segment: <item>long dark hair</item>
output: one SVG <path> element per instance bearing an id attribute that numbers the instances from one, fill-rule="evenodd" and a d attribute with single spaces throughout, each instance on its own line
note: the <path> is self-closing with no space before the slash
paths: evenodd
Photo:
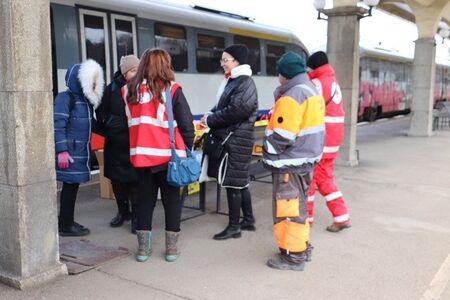
<path id="1" fill-rule="evenodd" d="M 163 49 L 157 48 L 147 49 L 141 57 L 137 72 L 127 85 L 128 91 L 126 100 L 130 103 L 137 103 L 139 100 L 139 86 L 146 78 L 148 87 L 153 96 L 157 98 L 159 102 L 163 103 L 161 91 L 165 85 L 175 80 L 175 75 L 171 63 L 171 58 L 168 52 Z"/>

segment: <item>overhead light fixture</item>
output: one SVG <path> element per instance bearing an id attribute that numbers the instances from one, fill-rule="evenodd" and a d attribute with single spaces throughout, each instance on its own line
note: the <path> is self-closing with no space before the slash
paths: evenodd
<path id="1" fill-rule="evenodd" d="M 359 20 L 363 18 L 372 16 L 372 11 L 373 7 L 377 6 L 379 4 L 379 0 L 363 0 L 363 3 L 369 7 L 369 10 L 365 14 L 358 16 L 358 18 Z"/>
<path id="2" fill-rule="evenodd" d="M 318 11 L 318 15 L 317 19 L 320 20 L 328 20 L 327 18 L 323 17 L 322 18 L 322 13 L 326 4 L 326 0 L 314 0 L 313 4 L 316 10 Z"/>
<path id="3" fill-rule="evenodd" d="M 450 33 L 450 29 L 448 27 L 444 28 L 444 27 L 439 29 L 438 34 L 441 38 L 442 36 L 442 44 L 443 44 L 445 39 L 449 37 Z"/>

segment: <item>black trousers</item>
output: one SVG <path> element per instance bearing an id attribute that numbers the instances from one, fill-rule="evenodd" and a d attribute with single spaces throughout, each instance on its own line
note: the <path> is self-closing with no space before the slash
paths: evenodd
<path id="1" fill-rule="evenodd" d="M 60 204 L 59 227 L 70 227 L 74 222 L 74 211 L 77 194 L 79 187 L 79 183 L 68 183 L 64 182 L 62 188 L 60 195 Z"/>
<path id="2" fill-rule="evenodd" d="M 250 223 L 254 223 L 255 221 L 252 210 L 251 197 L 250 191 L 246 188 L 242 189 L 226 188 L 228 205 L 229 209 L 229 225 L 238 225 L 239 221 L 241 208 L 242 208 L 244 220 Z"/>
<path id="3" fill-rule="evenodd" d="M 127 218 L 131 217 L 130 212 L 130 203 L 131 203 L 133 215 L 135 213 L 136 207 L 138 200 L 138 186 L 137 182 L 126 183 L 115 181 L 111 181 L 114 194 L 117 204 L 119 213 L 121 213 L 123 217 Z"/>
<path id="4" fill-rule="evenodd" d="M 166 179 L 167 175 L 167 170 L 154 173 L 152 172 L 151 168 L 137 168 L 138 180 L 138 209 L 137 218 L 138 216 L 137 230 L 152 230 L 152 224 L 153 212 L 156 204 L 158 191 L 159 189 L 161 192 L 161 196 L 165 214 L 165 230 L 167 231 L 180 232 L 180 224 L 182 205 L 180 194 L 180 189 L 172 186 L 168 184 Z"/>

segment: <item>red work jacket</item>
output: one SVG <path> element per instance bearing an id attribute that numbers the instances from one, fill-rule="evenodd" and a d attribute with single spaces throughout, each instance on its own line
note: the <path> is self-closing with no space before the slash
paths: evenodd
<path id="1" fill-rule="evenodd" d="M 343 100 L 341 91 L 338 83 L 336 79 L 334 70 L 330 64 L 325 64 L 309 72 L 308 75 L 321 92 L 326 102 L 325 123 L 325 146 L 322 158 L 335 158 L 339 151 L 339 147 L 342 141 L 344 130 L 344 121 L 345 113 L 343 107 Z"/>

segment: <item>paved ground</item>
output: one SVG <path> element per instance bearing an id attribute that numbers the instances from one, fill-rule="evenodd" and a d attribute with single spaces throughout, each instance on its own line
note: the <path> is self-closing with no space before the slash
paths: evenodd
<path id="1" fill-rule="evenodd" d="M 111 262 L 97 269 L 74 276 L 69 276 L 39 288 L 21 292 L 0 284 L 0 299 L 243 299 L 443 299 L 450 299 L 450 130 L 440 130 L 432 138 L 413 138 L 405 136 L 408 118 L 401 118 L 358 127 L 359 137 L 360 166 L 354 168 L 340 167 L 336 170 L 337 180 L 350 208 L 353 227 L 338 234 L 328 233 L 324 229 L 332 220 L 321 197 L 317 197 L 316 214 L 311 240 L 315 247 L 313 261 L 308 264 L 304 272 L 282 271 L 273 270 L 265 266 L 266 259 L 277 252 L 272 232 L 271 209 L 271 185 L 255 182 L 251 185 L 258 230 L 254 233 L 244 232 L 241 239 L 214 242 L 212 235 L 222 230 L 227 221 L 225 216 L 212 213 L 215 208 L 214 185 L 208 186 L 207 208 L 210 213 L 182 223 L 181 256 L 176 263 L 168 263 L 163 260 L 164 242 L 162 209 L 159 203 L 155 214 L 154 233 L 156 237 L 153 255 L 147 263 L 136 263 L 132 256 Z M 90 226 L 92 233 L 88 239 L 103 245 L 127 247 L 134 251 L 137 246 L 136 238 L 128 232 L 130 224 L 118 229 L 109 228 L 108 223 L 115 212 L 115 203 L 99 198 L 98 184 L 81 188 L 77 210 L 78 222 Z M 196 213 L 185 209 L 185 216 Z"/>

